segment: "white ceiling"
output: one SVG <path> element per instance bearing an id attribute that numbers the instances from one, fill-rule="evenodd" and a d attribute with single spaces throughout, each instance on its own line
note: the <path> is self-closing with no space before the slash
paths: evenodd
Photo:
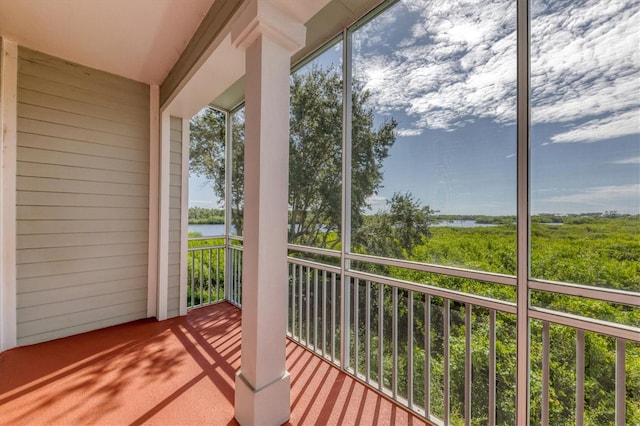
<path id="1" fill-rule="evenodd" d="M 160 84 L 176 62 L 214 1 L 210 0 L 0 0 L 0 35 L 23 46 L 87 66 L 103 70 L 132 79 L 151 84 Z"/>

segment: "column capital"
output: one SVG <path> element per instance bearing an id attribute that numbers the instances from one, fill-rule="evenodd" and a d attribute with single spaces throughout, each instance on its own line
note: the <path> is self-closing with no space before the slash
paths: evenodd
<path id="1" fill-rule="evenodd" d="M 271 0 L 250 0 L 245 3 L 231 29 L 231 37 L 234 47 L 246 49 L 260 36 L 266 36 L 279 44 L 293 54 L 304 46 L 306 35 L 306 28 L 293 11 L 288 9 L 285 3 Z"/>

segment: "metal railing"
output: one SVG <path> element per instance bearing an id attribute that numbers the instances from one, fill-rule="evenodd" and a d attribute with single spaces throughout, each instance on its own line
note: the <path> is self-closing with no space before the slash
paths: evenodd
<path id="1" fill-rule="evenodd" d="M 345 372 L 436 424 L 515 424 L 518 405 L 516 398 L 517 306 L 515 302 L 504 301 L 422 283 L 417 283 L 353 269 L 346 270 L 329 263 L 341 260 L 338 251 L 289 245 L 287 332 L 288 337 L 339 367 Z M 625 425 L 628 402 L 627 389 L 627 345 L 638 345 L 640 334 L 637 327 L 612 323 L 530 306 L 528 312 L 530 333 L 529 350 L 529 406 L 527 415 L 533 424 L 554 425 L 553 412 L 554 394 L 567 391 L 554 375 L 553 364 L 571 363 L 575 406 L 566 408 L 578 425 L 584 424 L 586 415 L 585 398 L 589 392 L 586 377 L 588 369 L 598 368 L 607 371 L 610 377 L 603 378 L 615 384 L 612 395 L 615 418 L 607 418 L 616 425 Z M 240 307 L 242 295 L 242 240 L 235 238 L 228 244 L 190 248 L 190 286 L 191 308 L 213 303 L 223 294 L 225 299 Z M 426 266 L 407 262 L 349 254 L 356 261 L 366 261 L 371 265 L 400 267 L 421 271 Z M 589 359 L 589 341 L 604 340 L 612 347 L 612 360 Z M 512 285 L 512 277 L 477 273 L 473 278 L 505 285 Z M 570 348 L 564 359 L 552 359 L 552 347 L 559 342 Z M 451 270 L 449 276 L 466 275 L 465 271 Z M 223 283 L 220 275 L 212 274 L 225 270 Z"/>

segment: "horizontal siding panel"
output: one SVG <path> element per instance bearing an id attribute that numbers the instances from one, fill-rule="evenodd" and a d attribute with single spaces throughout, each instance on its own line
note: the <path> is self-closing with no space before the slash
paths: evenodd
<path id="1" fill-rule="evenodd" d="M 175 240 L 170 240 L 168 246 L 168 253 L 171 255 L 177 255 L 179 260 L 180 250 L 180 239 L 179 237 Z"/>
<path id="2" fill-rule="evenodd" d="M 172 230 L 180 230 L 181 228 L 181 223 L 179 219 L 170 219 L 169 222 L 169 229 Z"/>
<path id="3" fill-rule="evenodd" d="M 19 52 L 17 108 L 18 112 L 17 187 L 17 255 L 18 339 L 21 344 L 35 342 L 145 317 L 147 306 L 150 124 L 149 120 L 150 86 L 21 48 Z"/>
<path id="4" fill-rule="evenodd" d="M 146 300 L 147 288 L 138 288 L 109 294 L 78 298 L 33 306 L 25 307 L 17 309 L 17 320 L 18 324 L 25 322 L 58 317 L 58 316 L 72 313 L 98 309 L 123 303 L 133 301 Z"/>
<path id="5" fill-rule="evenodd" d="M 18 118 L 17 123 L 21 133 L 43 135 L 58 138 L 63 138 L 76 141 L 82 141 L 90 143 L 123 148 L 145 152 L 148 157 L 149 149 L 149 138 L 144 138 L 121 135 L 114 136 L 113 134 L 90 129 L 85 129 L 54 123 L 47 122 L 36 119 Z"/>
<path id="6" fill-rule="evenodd" d="M 140 121 L 148 120 L 149 114 L 149 107 L 148 103 L 141 102 L 137 105 L 122 102 L 118 97 L 106 94 L 101 94 L 94 90 L 89 90 L 71 86 L 67 84 L 47 79 L 48 75 L 40 77 L 22 73 L 18 83 L 18 88 L 25 89 L 40 93 L 56 96 L 75 101 L 95 105 L 125 113 L 130 117 Z"/>
<path id="7" fill-rule="evenodd" d="M 17 107 L 17 116 L 23 118 L 61 124 L 67 126 L 103 132 L 118 135 L 133 137 L 143 139 L 148 139 L 149 135 L 149 128 L 135 127 L 130 125 L 103 119 L 89 117 L 77 114 L 18 102 Z"/>
<path id="8" fill-rule="evenodd" d="M 180 170 L 182 162 L 182 154 L 180 153 L 171 152 L 170 155 L 170 162 L 173 173 L 180 173 Z"/>
<path id="9" fill-rule="evenodd" d="M 58 193 L 50 192 L 20 191 L 17 195 L 17 206 L 65 206 L 88 207 L 108 207 L 112 208 L 116 207 L 131 208 L 148 208 L 148 196 L 126 196 L 90 194 Z"/>
<path id="10" fill-rule="evenodd" d="M 170 221 L 173 220 L 179 221 L 181 216 L 181 209 L 179 208 L 170 208 L 169 211 L 169 219 Z"/>
<path id="11" fill-rule="evenodd" d="M 127 321 L 146 318 L 146 300 L 140 300 L 138 301 L 129 301 L 125 303 L 80 312 L 76 312 L 45 319 L 19 323 L 17 329 L 21 344 L 31 343 L 69 335 L 102 327 L 122 323 L 124 318 L 131 318 Z M 38 338 L 28 339 L 29 336 L 34 336 L 39 334 Z"/>
<path id="12" fill-rule="evenodd" d="M 148 243 L 148 231 L 141 231 L 133 232 L 129 231 L 127 232 L 95 232 L 79 233 L 22 235 L 19 239 L 17 249 L 24 249 L 66 247 L 78 247 L 95 245 L 96 243 L 107 244 Z"/>
<path id="13" fill-rule="evenodd" d="M 19 159 L 17 166 L 17 173 L 18 177 L 23 176 L 73 180 L 91 182 L 116 183 L 136 185 L 144 185 L 148 186 L 149 180 L 148 174 L 144 173 L 136 173 L 107 170 L 88 169 L 80 167 L 32 163 L 34 162 L 26 162 Z"/>
<path id="14" fill-rule="evenodd" d="M 17 265 L 17 278 L 19 279 L 72 273 L 93 271 L 99 275 L 99 271 L 117 268 L 147 265 L 147 254 L 143 255 L 130 255 L 109 257 L 60 261 L 34 264 Z M 18 283 L 19 288 L 21 283 Z"/>
<path id="15" fill-rule="evenodd" d="M 19 140 L 19 146 L 23 147 L 34 148 L 50 151 L 89 155 L 91 156 L 125 160 L 149 163 L 149 152 L 121 147 L 75 140 L 66 138 L 54 137 L 30 133 L 21 132 Z"/>
<path id="16" fill-rule="evenodd" d="M 53 74 L 59 75 L 63 83 L 78 87 L 84 86 L 93 89 L 106 89 L 109 93 L 113 93 L 122 98 L 132 98 L 132 100 L 140 100 L 149 96 L 149 87 L 144 84 L 102 71 L 90 68 L 19 46 L 19 73 L 25 73 L 39 77 L 45 76 L 49 77 Z"/>
<path id="17" fill-rule="evenodd" d="M 146 288 L 138 288 L 109 294 L 87 297 L 40 305 L 21 308 L 17 310 L 17 320 L 18 324 L 45 319 L 50 319 L 75 313 L 76 312 L 84 312 L 88 310 L 95 310 L 124 303 L 138 301 L 146 301 L 146 296 L 147 292 Z"/>
<path id="18" fill-rule="evenodd" d="M 176 198 L 180 199 L 181 197 L 181 187 L 174 186 L 170 186 L 169 197 L 170 195 L 170 202 L 172 198 Z"/>
<path id="19" fill-rule="evenodd" d="M 53 151 L 23 147 L 18 146 L 17 151 L 19 160 L 35 163 L 52 164 L 66 166 L 72 166 L 85 169 L 96 170 L 104 170 L 128 172 L 137 172 L 143 174 L 148 174 L 148 162 L 141 162 L 122 159 L 115 159 L 75 153 L 65 153 Z"/>
<path id="20" fill-rule="evenodd" d="M 18 338 L 18 346 L 28 345 L 44 341 L 61 338 L 85 332 L 116 325 L 146 318 L 146 305 L 145 308 L 141 309 L 129 314 L 114 316 L 101 320 L 84 323 L 74 326 L 57 329 L 51 331 Z M 130 305 L 138 308 L 140 304 L 138 301 Z M 119 306 L 129 307 L 129 304 Z"/>
<path id="21" fill-rule="evenodd" d="M 181 152 L 182 134 L 182 129 L 180 128 L 179 130 L 175 129 L 171 129 L 170 132 L 170 151 L 173 152 Z"/>
<path id="22" fill-rule="evenodd" d="M 43 107 L 54 110 L 76 114 L 80 116 L 110 121 L 119 124 L 125 124 L 134 128 L 148 131 L 150 122 L 147 117 L 137 118 L 133 115 L 125 111 L 102 106 L 91 103 L 83 102 L 45 93 L 23 88 L 18 88 L 17 93 L 18 102 L 25 104 Z"/>
<path id="23" fill-rule="evenodd" d="M 149 229 L 148 220 L 97 220 L 94 219 L 90 220 L 17 220 L 17 231 L 18 235 L 50 234 L 84 233 L 94 231 L 97 232 L 113 232 L 136 231 L 144 231 Z"/>
<path id="24" fill-rule="evenodd" d="M 181 132 L 179 133 L 181 136 L 182 126 L 182 119 L 177 117 L 171 116 L 170 119 L 170 128 L 171 130 L 175 130 Z"/>
<path id="25" fill-rule="evenodd" d="M 81 259 L 112 257 L 122 255 L 128 255 L 147 254 L 148 247 L 148 243 L 132 243 L 128 244 L 104 244 L 88 246 L 57 247 L 53 248 L 27 249 L 17 250 L 16 256 L 18 265 Z"/>
<path id="26" fill-rule="evenodd" d="M 93 207 L 57 207 L 35 206 L 17 206 L 17 214 L 20 219 L 25 220 L 84 220 L 88 219 L 97 220 L 117 220 L 140 219 L 147 219 L 148 209 L 136 208 L 115 208 Z"/>
<path id="27" fill-rule="evenodd" d="M 140 265 L 128 267 L 115 267 L 112 269 L 104 269 L 99 271 L 75 272 L 65 274 L 42 276 L 22 279 L 19 284 L 18 291 L 18 296 L 25 294 L 59 290 L 69 287 L 76 287 L 76 291 L 80 286 L 91 285 L 106 284 L 112 281 L 118 281 L 142 278 L 146 281 L 147 269 L 147 265 Z"/>
<path id="28" fill-rule="evenodd" d="M 173 263 L 175 264 L 169 263 L 168 268 L 168 276 L 179 276 L 180 271 L 180 267 L 179 263 Z"/>
<path id="29" fill-rule="evenodd" d="M 137 277 L 128 279 L 116 281 L 103 282 L 78 286 L 69 287 L 19 294 L 17 300 L 17 305 L 18 309 L 25 307 L 32 307 L 36 306 L 81 299 L 92 297 L 102 296 L 134 290 L 142 290 L 146 292 L 147 288 L 146 277 Z"/>

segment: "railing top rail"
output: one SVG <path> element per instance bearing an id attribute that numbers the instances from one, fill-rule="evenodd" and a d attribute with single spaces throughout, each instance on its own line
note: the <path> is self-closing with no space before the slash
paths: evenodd
<path id="1" fill-rule="evenodd" d="M 585 297 L 596 300 L 622 304 L 629 306 L 640 307 L 640 293 L 630 291 L 584 285 L 575 284 L 536 279 L 529 279 L 529 288 L 534 290 L 543 291 L 572 296 Z"/>
<path id="2" fill-rule="evenodd" d="M 622 324 L 609 322 L 548 309 L 536 307 L 529 307 L 529 316 L 539 320 L 546 321 L 580 330 L 589 331 L 637 342 L 640 342 L 640 328 Z"/>
<path id="3" fill-rule="evenodd" d="M 288 262 L 291 263 L 303 266 L 308 266 L 316 269 L 325 270 L 329 272 L 340 274 L 341 272 L 340 267 L 326 264 L 318 262 L 288 256 Z"/>
<path id="4" fill-rule="evenodd" d="M 405 260 L 393 259 L 369 255 L 352 253 L 349 253 L 344 256 L 349 260 L 371 263 L 380 265 L 404 268 L 419 271 L 446 275 L 486 282 L 502 284 L 512 286 L 516 286 L 516 276 L 465 269 L 454 267 L 429 264 Z"/>
<path id="5" fill-rule="evenodd" d="M 294 244 L 288 244 L 288 250 L 307 253 L 327 256 L 339 258 L 341 253 L 339 250 L 335 250 L 323 248 L 319 248 L 313 247 Z"/>
<path id="6" fill-rule="evenodd" d="M 217 235 L 215 236 L 208 236 L 196 237 L 192 237 L 188 238 L 188 241 L 200 241 L 205 240 L 220 239 L 224 240 L 226 236 L 222 235 Z"/>
<path id="7" fill-rule="evenodd" d="M 512 302 L 502 301 L 449 289 L 434 286 L 427 284 L 417 284 L 412 282 L 363 272 L 351 271 L 347 271 L 344 275 L 354 278 L 383 284 L 433 296 L 445 298 L 482 307 L 512 314 L 516 314 L 516 304 Z"/>
<path id="8" fill-rule="evenodd" d="M 206 245 L 204 246 L 188 247 L 187 251 L 194 251 L 207 250 L 212 249 L 210 250 L 217 249 L 224 249 L 225 247 L 225 245 Z"/>

